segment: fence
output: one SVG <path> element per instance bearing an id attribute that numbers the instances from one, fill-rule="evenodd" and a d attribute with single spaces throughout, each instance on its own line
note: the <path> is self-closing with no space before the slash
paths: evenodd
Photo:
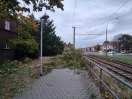
<path id="1" fill-rule="evenodd" d="M 89 68 L 90 74 L 92 73 L 99 79 L 100 83 L 100 93 L 102 93 L 102 85 L 104 85 L 116 99 L 120 99 L 119 98 L 107 85 L 102 79 L 102 73 L 103 71 L 115 78 L 115 79 L 119 81 L 131 89 L 132 89 L 132 86 L 126 82 L 122 80 L 118 77 L 113 74 L 104 68 L 103 68 L 99 65 L 89 59 L 86 58 L 86 57 L 82 57 L 87 60 L 91 63 L 95 65 L 93 66 L 96 66 L 100 68 L 100 72 L 99 75 L 100 73 L 99 77 L 94 71 L 90 65 L 86 64 L 87 67 Z"/>

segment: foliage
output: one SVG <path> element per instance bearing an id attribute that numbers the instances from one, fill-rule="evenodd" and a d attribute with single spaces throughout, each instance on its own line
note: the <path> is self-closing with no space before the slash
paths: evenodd
<path id="1" fill-rule="evenodd" d="M 23 28 L 27 31 L 31 32 L 35 31 L 36 33 L 38 30 L 38 25 L 36 24 L 36 20 L 33 14 L 30 14 L 26 16 L 23 16 L 22 13 L 18 13 L 20 14 L 17 14 L 17 19 L 19 24 L 19 28 Z M 19 29 L 19 31 L 20 31 L 20 30 Z"/>
<path id="2" fill-rule="evenodd" d="M 12 47 L 18 50 L 19 54 L 20 52 L 20 57 L 24 57 L 25 59 L 25 57 L 36 58 L 38 54 L 38 45 L 36 41 L 34 39 L 30 34 L 31 33 L 25 32 L 27 31 L 22 30 L 18 37 L 16 39 L 10 40 L 10 43 L 11 47 Z"/>
<path id="3" fill-rule="evenodd" d="M 6 17 L 6 12 L 4 8 L 4 2 L 1 0 L 0 1 L 0 19 Z"/>
<path id="4" fill-rule="evenodd" d="M 64 49 L 64 46 L 63 41 L 61 41 L 60 37 L 56 36 L 55 31 L 56 28 L 53 23 L 53 20 L 50 21 L 49 19 L 47 22 L 43 22 L 43 57 L 45 55 L 46 56 L 50 56 L 59 54 L 63 54 L 62 53 Z M 35 36 L 36 40 L 38 43 L 39 45 L 40 43 L 39 44 L 40 40 L 40 32 L 36 32 L 33 34 L 31 34 Z"/>
<path id="5" fill-rule="evenodd" d="M 117 50 L 119 51 L 123 50 L 128 51 L 132 50 L 132 36 L 127 34 L 117 34 L 119 35 L 115 35 L 113 39 L 114 43 L 114 45 L 115 45 Z"/>
<path id="6" fill-rule="evenodd" d="M 125 34 L 120 38 L 121 48 L 121 49 L 127 51 L 132 50 L 132 36 L 127 34 Z"/>
<path id="7" fill-rule="evenodd" d="M 99 51 L 101 47 L 102 46 L 98 44 L 95 46 L 95 50 L 98 51 Z"/>
<path id="8" fill-rule="evenodd" d="M 22 62 L 14 60 L 15 61 L 7 61 L 3 64 L 0 65 L 0 99 L 12 99 L 13 96 L 17 93 L 22 92 L 26 90 L 28 86 L 26 86 L 35 80 L 35 79 L 39 78 L 40 72 L 40 68 L 38 67 L 40 66 L 36 67 L 38 64 L 38 61 L 40 60 L 34 60 L 34 61 L 30 59 L 31 60 L 27 59 Z M 51 71 L 54 67 L 53 66 L 49 64 L 50 65 L 46 64 L 48 65 L 43 66 L 43 75 L 45 75 Z M 33 67 L 34 66 L 35 64 L 35 67 Z"/>
<path id="9" fill-rule="evenodd" d="M 84 63 L 83 57 L 83 53 L 81 51 L 77 50 L 71 50 L 71 51 L 63 53 L 62 55 L 59 55 L 52 59 L 52 64 L 56 66 L 67 67 L 71 68 L 72 69 L 79 68 L 80 69 L 85 66 Z"/>
<path id="10" fill-rule="evenodd" d="M 5 16 L 10 16 L 8 15 L 15 17 L 16 17 L 19 12 L 30 12 L 31 9 L 29 9 L 29 6 L 32 6 L 32 10 L 35 11 L 42 11 L 43 8 L 47 8 L 45 9 L 48 10 L 54 11 L 54 6 L 58 6 L 57 7 L 62 9 L 63 11 L 63 5 L 61 1 L 63 0 L 21 0 L 23 1 L 15 0 L 0 0 L 0 11 L 3 11 L 1 12 L 0 13 L 0 18 L 5 18 Z M 22 5 L 20 4 L 23 3 L 27 6 Z"/>
<path id="11" fill-rule="evenodd" d="M 44 43 L 43 50 L 43 55 L 53 55 L 62 54 L 63 50 L 64 50 L 64 46 L 62 41 L 61 41 L 60 37 L 56 36 L 55 31 L 56 28 L 53 23 L 53 20 L 50 21 L 49 19 L 46 24 L 44 21 L 43 26 L 43 35 L 44 33 L 43 38 L 43 45 Z"/>
<path id="12" fill-rule="evenodd" d="M 105 41 L 102 43 L 109 43 L 109 41 Z"/>
<path id="13" fill-rule="evenodd" d="M 0 76 L 7 76 L 14 73 L 18 71 L 18 65 L 20 65 L 20 63 L 19 62 L 15 60 L 16 61 L 6 61 L 5 64 L 1 65 L 0 68 Z"/>
<path id="14" fill-rule="evenodd" d="M 33 15 L 28 15 L 30 16 L 25 17 L 21 15 L 20 15 L 19 19 L 21 23 L 22 26 L 21 27 L 18 31 L 19 33 L 18 37 L 16 39 L 10 40 L 9 44 L 10 44 L 11 47 L 17 49 L 19 56 L 19 58 L 26 58 L 24 57 L 37 58 L 38 56 L 38 50 L 39 52 L 38 44 L 35 40 L 33 36 L 31 36 L 31 34 L 33 31 L 37 31 L 38 30 L 38 26 L 35 24 L 34 20 L 35 20 Z"/>
<path id="15" fill-rule="evenodd" d="M 25 78 L 26 75 L 24 74 L 28 71 L 26 71 L 21 67 L 19 66 L 23 64 L 22 63 L 18 61 L 14 60 L 15 61 L 6 61 L 4 64 L 0 65 L 0 95 L 1 99 L 10 99 L 10 98 L 14 93 L 22 91 L 26 83 L 25 84 L 26 80 L 27 79 L 22 79 Z"/>

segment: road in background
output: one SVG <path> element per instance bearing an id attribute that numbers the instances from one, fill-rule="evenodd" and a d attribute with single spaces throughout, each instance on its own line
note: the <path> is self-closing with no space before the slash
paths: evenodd
<path id="1" fill-rule="evenodd" d="M 124 58 L 132 60 L 132 54 L 125 54 L 118 53 L 114 54 L 106 54 L 109 56 L 120 58 Z M 99 55 L 105 55 L 105 53 L 99 54 L 99 52 L 83 52 L 86 54 Z"/>

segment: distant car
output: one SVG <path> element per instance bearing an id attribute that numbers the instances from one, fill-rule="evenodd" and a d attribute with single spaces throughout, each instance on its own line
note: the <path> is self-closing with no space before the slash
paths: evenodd
<path id="1" fill-rule="evenodd" d="M 120 52 L 123 54 L 124 54 L 128 53 L 125 51 Z"/>
<path id="2" fill-rule="evenodd" d="M 110 51 L 112 52 L 108 52 L 108 54 L 116 54 L 116 52 L 114 51 Z"/>

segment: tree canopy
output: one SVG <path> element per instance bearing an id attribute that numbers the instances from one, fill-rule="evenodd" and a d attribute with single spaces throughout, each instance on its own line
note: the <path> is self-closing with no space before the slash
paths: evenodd
<path id="1" fill-rule="evenodd" d="M 61 8 L 63 11 L 63 7 L 62 0 L 21 0 L 23 1 L 17 0 L 0 0 L 0 18 L 5 18 L 5 16 L 17 16 L 18 12 L 30 12 L 30 10 L 37 11 L 42 11 L 43 8 L 46 8 L 46 10 L 56 11 L 54 9 L 55 6 L 57 6 L 57 8 Z M 33 6 L 31 10 L 29 7 L 29 6 Z M 20 4 L 23 2 L 25 5 Z"/>
<path id="2" fill-rule="evenodd" d="M 60 37 L 56 36 L 55 31 L 56 28 L 53 23 L 53 20 L 48 20 L 46 24 L 46 22 L 43 23 L 43 55 L 54 55 L 61 54 L 63 52 L 64 48 L 63 42 L 61 41 Z"/>
<path id="3" fill-rule="evenodd" d="M 115 36 L 114 36 L 113 40 L 115 45 L 117 48 L 115 48 L 119 50 L 117 51 L 122 51 L 120 50 L 125 51 L 123 50 L 128 51 L 132 51 L 132 36 L 128 34 L 119 34 Z"/>
<path id="4" fill-rule="evenodd" d="M 35 25 L 34 21 L 35 19 L 33 15 L 29 15 L 26 17 L 20 15 L 19 20 L 21 20 L 20 24 L 21 26 L 19 28 L 18 32 L 18 36 L 17 38 L 10 41 L 9 43 L 11 47 L 17 50 L 19 57 L 20 58 L 28 57 L 33 58 L 37 58 L 39 53 L 39 48 L 38 44 L 35 39 L 34 36 L 31 35 L 34 30 L 36 29 L 37 32 L 38 27 L 39 26 Z"/>
<path id="5" fill-rule="evenodd" d="M 101 49 L 101 45 L 97 44 L 95 47 L 95 50 L 98 51 Z"/>
<path id="6" fill-rule="evenodd" d="M 121 49 L 127 51 L 128 51 L 132 50 L 132 36 L 127 34 L 124 34 L 124 36 L 123 34 L 121 38 L 119 38 L 121 45 Z"/>
<path id="7" fill-rule="evenodd" d="M 56 36 L 55 32 L 57 32 L 55 30 L 56 28 L 53 23 L 53 20 L 47 20 L 47 22 L 43 22 L 43 56 L 46 56 L 44 55 L 49 56 L 60 54 L 62 53 L 64 49 L 64 45 L 63 40 L 62 42 L 60 37 Z M 31 34 L 35 36 L 37 42 L 40 44 L 40 32 L 36 33 L 36 32 L 33 34 Z"/>

